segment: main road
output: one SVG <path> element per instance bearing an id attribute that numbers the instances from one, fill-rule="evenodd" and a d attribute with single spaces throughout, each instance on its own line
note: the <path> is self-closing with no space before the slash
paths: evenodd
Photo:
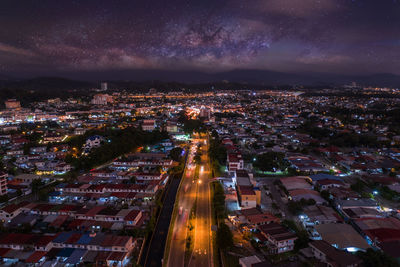
<path id="1" fill-rule="evenodd" d="M 189 262 L 189 267 L 206 267 L 213 266 L 212 247 L 211 225 L 212 221 L 211 209 L 210 205 L 211 203 L 210 199 L 211 195 L 209 183 L 211 179 L 211 172 L 208 155 L 208 142 L 206 138 L 202 138 L 200 142 L 203 143 L 203 151 L 201 159 L 201 166 L 197 188 L 197 202 L 195 222 L 195 240 L 193 253 Z"/>
<path id="2" fill-rule="evenodd" d="M 169 252 L 167 265 L 169 267 L 183 267 L 184 263 L 186 244 L 188 222 L 190 210 L 196 202 L 196 210 L 194 224 L 194 245 L 192 254 L 189 261 L 189 266 L 196 266 L 206 267 L 213 266 L 211 232 L 211 219 L 210 196 L 210 189 L 209 185 L 210 177 L 210 170 L 208 154 L 208 140 L 205 137 L 197 139 L 193 139 L 194 149 L 198 143 L 202 144 L 202 154 L 199 175 L 199 180 L 194 180 L 194 168 L 187 167 L 180 189 L 179 196 L 179 202 L 177 207 L 179 211 L 174 224 Z M 188 157 L 190 158 L 188 166 L 192 166 L 191 161 L 192 157 Z"/>
<path id="3" fill-rule="evenodd" d="M 185 167 L 185 171 L 181 183 L 180 190 L 177 197 L 178 205 L 177 204 L 178 211 L 177 215 L 173 224 L 172 239 L 171 237 L 170 250 L 165 252 L 170 254 L 168 256 L 168 261 L 167 265 L 172 267 L 177 266 L 184 266 L 184 262 L 186 242 L 189 214 L 195 202 L 196 186 L 193 179 L 194 175 L 194 169 L 193 158 L 195 151 L 195 147 L 192 143 L 190 150 L 187 163 Z"/>

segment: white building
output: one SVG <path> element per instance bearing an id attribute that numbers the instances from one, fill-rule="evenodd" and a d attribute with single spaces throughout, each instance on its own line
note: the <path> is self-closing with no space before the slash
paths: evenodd
<path id="1" fill-rule="evenodd" d="M 91 103 L 95 105 L 106 105 L 110 103 L 113 103 L 113 97 L 107 94 L 98 94 L 94 95 L 92 100 Z"/>
<path id="2" fill-rule="evenodd" d="M 102 82 L 101 85 L 101 89 L 102 91 L 106 91 L 108 89 L 108 85 L 107 82 Z"/>
<path id="3" fill-rule="evenodd" d="M 88 154 L 92 148 L 100 147 L 102 142 L 104 141 L 104 138 L 101 136 L 96 135 L 89 137 L 86 141 L 86 142 L 83 146 L 83 154 Z"/>
<path id="4" fill-rule="evenodd" d="M 7 192 L 7 180 L 8 174 L 6 173 L 0 173 L 0 195 L 5 195 Z"/>

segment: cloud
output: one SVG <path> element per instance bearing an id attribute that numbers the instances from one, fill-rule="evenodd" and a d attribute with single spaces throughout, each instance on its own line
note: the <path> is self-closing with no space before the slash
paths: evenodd
<path id="1" fill-rule="evenodd" d="M 2 43 L 0 43 L 0 52 L 13 54 L 23 56 L 30 56 L 28 57 L 35 56 L 33 55 L 35 54 L 28 50 L 19 48 Z"/>
<path id="2" fill-rule="evenodd" d="M 319 54 L 319 55 L 312 54 L 310 55 L 302 56 L 298 57 L 295 61 L 299 63 L 310 64 L 326 64 L 330 65 L 335 64 L 343 64 L 348 63 L 352 61 L 352 58 L 348 56 L 342 55 L 323 55 Z"/>

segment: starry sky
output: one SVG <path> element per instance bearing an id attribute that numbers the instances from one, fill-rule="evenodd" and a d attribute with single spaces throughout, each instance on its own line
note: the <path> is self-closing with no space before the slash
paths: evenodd
<path id="1" fill-rule="evenodd" d="M 389 73 L 400 74 L 400 1 L 390 0 L 140 0 L 2 0 L 0 10 L 0 73 L 48 75 L 71 72 L 102 72 L 124 70 L 194 70 L 212 73 L 240 69 L 252 69 L 299 73 L 314 72 L 361 74 L 368 73 Z"/>

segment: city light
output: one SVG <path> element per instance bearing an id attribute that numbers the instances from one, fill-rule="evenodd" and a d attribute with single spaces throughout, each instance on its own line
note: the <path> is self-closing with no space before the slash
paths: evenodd
<path id="1" fill-rule="evenodd" d="M 264 266 L 392 266 L 400 256 L 400 41 L 400 1 L 287 0 L 241 1 L 138 1 L 40 1 L 2 1 L 0 41 L 0 266 L 151 266 L 173 267 Z"/>

